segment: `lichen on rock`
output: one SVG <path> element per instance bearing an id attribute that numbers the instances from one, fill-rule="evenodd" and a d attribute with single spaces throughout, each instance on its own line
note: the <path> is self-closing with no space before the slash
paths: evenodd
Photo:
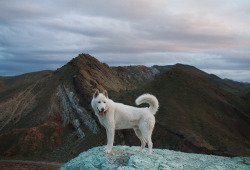
<path id="1" fill-rule="evenodd" d="M 104 146 L 99 146 L 82 153 L 77 157 L 73 159 L 64 165 L 60 170 L 91 169 L 91 170 L 98 169 L 116 169 L 120 170 L 143 169 L 149 169 L 151 170 L 156 169 L 160 170 L 167 169 L 204 169 L 208 170 L 217 169 L 241 169 L 241 170 L 250 168 L 250 157 L 233 157 L 235 158 L 210 155 L 196 154 L 173 151 L 165 149 L 153 149 L 153 153 L 151 155 L 147 154 L 147 148 L 142 152 L 136 152 L 140 148 L 136 146 L 131 147 L 127 146 L 115 146 L 113 149 L 111 154 L 107 154 L 103 152 Z"/>

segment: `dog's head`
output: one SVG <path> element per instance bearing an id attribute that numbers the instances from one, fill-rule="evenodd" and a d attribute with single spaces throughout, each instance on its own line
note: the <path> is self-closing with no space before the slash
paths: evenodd
<path id="1" fill-rule="evenodd" d="M 94 94 L 93 95 L 92 103 L 91 104 L 94 110 L 96 110 L 97 108 L 97 110 L 101 116 L 103 116 L 105 112 L 106 110 L 107 112 L 108 106 L 108 93 L 105 89 L 102 94 L 101 92 L 100 94 L 99 90 L 96 90 Z"/>

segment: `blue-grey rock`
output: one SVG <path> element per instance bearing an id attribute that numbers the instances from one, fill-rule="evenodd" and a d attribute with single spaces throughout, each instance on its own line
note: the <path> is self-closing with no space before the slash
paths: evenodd
<path id="1" fill-rule="evenodd" d="M 223 169 L 227 170 L 229 169 L 250 170 L 250 157 L 232 157 L 234 158 L 218 156 L 198 154 L 186 153 L 168 150 L 166 149 L 153 149 L 153 153 L 151 155 L 147 155 L 148 149 L 144 149 L 143 152 L 136 152 L 140 148 L 135 146 L 131 147 L 127 146 L 114 146 L 111 154 L 104 153 L 104 146 L 99 146 L 101 147 L 96 147 L 82 153 L 77 157 L 73 159 L 64 165 L 59 169 L 64 170 L 93 170 L 97 169 L 108 170 L 112 169 L 123 170 L 145 169 L 156 170 L 191 169 L 197 169 L 214 170 L 218 169 L 219 170 Z"/>

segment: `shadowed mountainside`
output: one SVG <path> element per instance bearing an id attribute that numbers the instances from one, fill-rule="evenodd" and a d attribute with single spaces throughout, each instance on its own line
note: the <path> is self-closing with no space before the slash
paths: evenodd
<path id="1" fill-rule="evenodd" d="M 140 94 L 147 93 L 154 94 L 158 99 L 160 104 L 160 108 L 156 116 L 157 121 L 153 135 L 154 147 L 167 148 L 189 152 L 207 153 L 211 154 L 226 155 L 242 155 L 249 156 L 250 150 L 250 127 L 249 102 L 240 97 L 220 88 L 214 84 L 214 81 L 210 82 L 211 78 L 208 80 L 209 75 L 193 67 L 177 64 L 171 68 L 171 69 L 160 75 L 154 80 L 134 90 L 126 92 L 123 94 L 112 93 L 115 99 L 120 102 L 125 102 L 130 105 L 135 105 L 134 101 Z M 135 139 L 129 138 L 131 139 L 125 138 L 126 143 L 129 144 L 136 139 L 135 135 L 130 131 L 127 130 L 122 132 L 127 136 L 133 136 Z M 207 76 L 200 76 L 204 74 Z"/>
<path id="2" fill-rule="evenodd" d="M 81 54 L 54 72 L 36 78 L 24 85 L 14 87 L 0 92 L 0 155 L 4 157 L 40 160 L 55 160 L 66 161 L 74 157 L 83 151 L 93 147 L 106 144 L 106 136 L 104 128 L 100 125 L 90 106 L 93 91 L 97 88 L 101 90 L 108 89 L 111 99 L 127 104 L 133 105 L 137 96 L 143 93 L 152 93 L 159 99 L 160 109 L 156 116 L 157 121 L 153 135 L 154 147 L 178 150 L 189 152 L 241 156 L 250 156 L 249 135 L 250 128 L 249 121 L 250 111 L 249 84 L 227 81 L 201 71 L 191 66 L 178 64 L 173 66 L 156 66 L 150 67 L 142 66 L 110 67 L 87 54 Z M 121 130 L 116 132 L 115 144 L 139 145 L 139 141 L 131 130 Z"/>

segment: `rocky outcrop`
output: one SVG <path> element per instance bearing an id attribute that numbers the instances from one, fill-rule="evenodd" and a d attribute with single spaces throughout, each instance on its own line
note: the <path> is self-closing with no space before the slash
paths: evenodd
<path id="1" fill-rule="evenodd" d="M 79 100 L 77 96 L 74 92 L 74 91 L 69 89 L 62 85 L 59 85 L 57 95 L 61 101 L 60 104 L 62 108 L 63 116 L 63 124 L 64 126 L 70 124 L 72 124 L 74 128 L 76 131 L 76 135 L 81 138 L 84 138 L 85 135 L 83 130 L 82 129 L 82 124 L 84 124 L 92 133 L 97 134 L 99 131 L 99 129 L 96 122 L 95 121 L 86 110 L 79 105 Z"/>
<path id="2" fill-rule="evenodd" d="M 94 148 L 82 153 L 77 157 L 65 164 L 60 170 L 76 169 L 92 169 L 90 170 L 99 169 L 119 169 L 117 170 L 148 169 L 152 170 L 156 169 L 161 170 L 166 169 L 170 170 L 181 169 L 204 169 L 208 170 L 217 169 L 241 169 L 241 170 L 250 168 L 250 157 L 227 157 L 197 154 L 184 153 L 165 149 L 153 149 L 153 153 L 150 155 L 147 154 L 147 148 L 143 152 L 139 152 L 135 151 L 140 147 L 116 146 L 114 147 L 111 154 L 106 154 L 103 152 L 104 146 Z"/>

